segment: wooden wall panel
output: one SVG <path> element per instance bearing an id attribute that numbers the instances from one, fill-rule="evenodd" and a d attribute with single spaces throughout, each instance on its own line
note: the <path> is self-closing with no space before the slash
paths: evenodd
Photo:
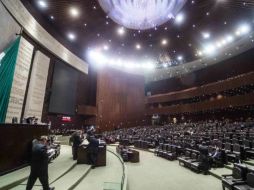
<path id="1" fill-rule="evenodd" d="M 97 120 L 97 125 L 101 131 L 110 130 L 114 129 L 118 127 L 128 127 L 135 126 L 142 123 L 144 119 L 144 111 L 145 107 L 144 100 L 144 77 L 142 76 L 123 72 L 109 68 L 104 68 L 97 71 L 97 107 L 98 111 Z"/>
<path id="2" fill-rule="evenodd" d="M 0 166 L 0 176 L 4 173 L 19 167 L 28 163 L 29 157 L 29 149 L 32 147 L 28 147 L 34 138 L 38 138 L 43 135 L 47 136 L 48 134 L 48 126 L 46 125 L 37 125 L 15 124 L 0 124 L 0 143 L 1 147 Z"/>

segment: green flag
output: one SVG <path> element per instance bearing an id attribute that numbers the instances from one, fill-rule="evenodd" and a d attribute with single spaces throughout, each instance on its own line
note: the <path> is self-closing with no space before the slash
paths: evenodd
<path id="1" fill-rule="evenodd" d="M 11 89 L 14 75 L 18 52 L 19 48 L 20 38 L 19 36 L 11 45 L 0 54 L 0 123 L 1 123 L 5 122 L 6 114 L 8 107 Z"/>

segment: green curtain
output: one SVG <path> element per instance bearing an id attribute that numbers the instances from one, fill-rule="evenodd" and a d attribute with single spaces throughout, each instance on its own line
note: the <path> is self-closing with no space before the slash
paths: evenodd
<path id="1" fill-rule="evenodd" d="M 0 123 L 4 123 L 5 122 L 6 114 L 9 102 L 10 94 L 12 86 L 12 84 L 14 76 L 15 67 L 18 53 L 20 41 L 20 37 L 18 37 L 3 53 L 2 55 L 4 55 L 0 61 Z"/>

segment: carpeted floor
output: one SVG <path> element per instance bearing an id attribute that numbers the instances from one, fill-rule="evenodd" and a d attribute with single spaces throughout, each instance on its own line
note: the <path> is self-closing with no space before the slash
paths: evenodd
<path id="1" fill-rule="evenodd" d="M 49 164 L 49 183 L 51 183 L 57 179 L 60 176 L 66 172 L 74 166 L 76 162 L 72 160 L 72 154 L 71 147 L 69 146 L 62 145 L 61 148 L 61 153 L 58 158 L 56 158 L 53 162 Z M 27 183 L 27 180 L 23 182 L 18 186 L 12 189 L 19 190 L 24 189 Z M 14 176 L 18 174 L 15 173 L 20 171 L 17 171 L 10 174 L 10 177 L 16 177 Z M 39 185 L 37 186 L 42 187 L 38 179 L 36 182 L 36 186 Z M 26 174 L 28 176 L 30 172 L 30 167 L 27 168 L 29 168 Z"/>
<path id="2" fill-rule="evenodd" d="M 120 184 L 123 172 L 122 165 L 120 161 L 113 153 L 109 152 L 107 152 L 107 163 L 106 167 L 98 167 L 95 169 L 90 170 L 89 174 L 87 175 L 75 189 L 76 190 L 86 190 L 84 189 L 93 190 L 103 190 L 104 181 L 105 182 L 109 182 L 116 183 Z"/>
<path id="3" fill-rule="evenodd" d="M 140 153 L 140 163 L 135 164 L 131 163 L 127 163 L 128 177 L 128 190 L 143 190 L 141 189 L 149 190 L 221 190 L 221 181 L 210 175 L 197 174 L 181 166 L 179 166 L 178 161 L 169 161 L 165 159 L 161 158 L 155 156 L 151 153 L 143 151 L 139 151 Z"/>
<path id="4" fill-rule="evenodd" d="M 139 150 L 140 154 L 140 163 L 135 164 L 133 163 L 126 163 L 128 178 L 128 190 L 206 190 L 221 190 L 221 181 L 210 175 L 197 174 L 181 166 L 179 166 L 178 161 L 170 161 L 154 156 L 153 153 Z M 61 154 L 49 167 L 49 179 L 51 183 L 64 173 L 68 171 L 65 175 L 52 184 L 52 186 L 56 186 L 56 189 L 66 190 L 73 184 L 80 180 L 82 181 L 73 189 L 78 190 L 90 189 L 95 190 L 103 190 L 104 182 L 110 182 L 118 184 L 121 183 L 122 173 L 123 175 L 122 165 L 118 158 L 113 153 L 107 152 L 107 167 L 99 167 L 89 172 L 86 172 L 88 165 L 75 165 L 75 162 L 71 158 L 71 147 L 67 146 L 63 146 L 62 149 Z M 17 190 L 25 189 L 26 181 L 15 187 Z M 38 181 L 34 189 L 41 189 L 41 185 Z M 20 170 L 8 177 L 15 177 L 15 175 L 20 175 Z M 108 146 L 109 150 L 115 151 L 115 147 Z M 29 173 L 27 167 L 24 172 L 26 177 Z"/>

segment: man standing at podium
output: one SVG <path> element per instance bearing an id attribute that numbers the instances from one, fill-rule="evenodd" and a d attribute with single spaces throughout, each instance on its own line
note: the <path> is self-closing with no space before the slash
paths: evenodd
<path id="1" fill-rule="evenodd" d="M 73 160 L 77 160 L 77 156 L 78 148 L 82 142 L 83 141 L 81 137 L 82 135 L 82 131 L 77 131 L 73 133 L 71 139 L 70 139 L 72 143 L 72 150 L 73 156 Z"/>
<path id="2" fill-rule="evenodd" d="M 89 143 L 88 146 L 88 155 L 89 163 L 91 163 L 92 167 L 92 169 L 94 169 L 96 165 L 98 156 L 99 148 L 99 140 L 95 138 L 94 134 L 92 133 L 94 133 L 94 129 L 87 131 L 87 139 Z"/>

